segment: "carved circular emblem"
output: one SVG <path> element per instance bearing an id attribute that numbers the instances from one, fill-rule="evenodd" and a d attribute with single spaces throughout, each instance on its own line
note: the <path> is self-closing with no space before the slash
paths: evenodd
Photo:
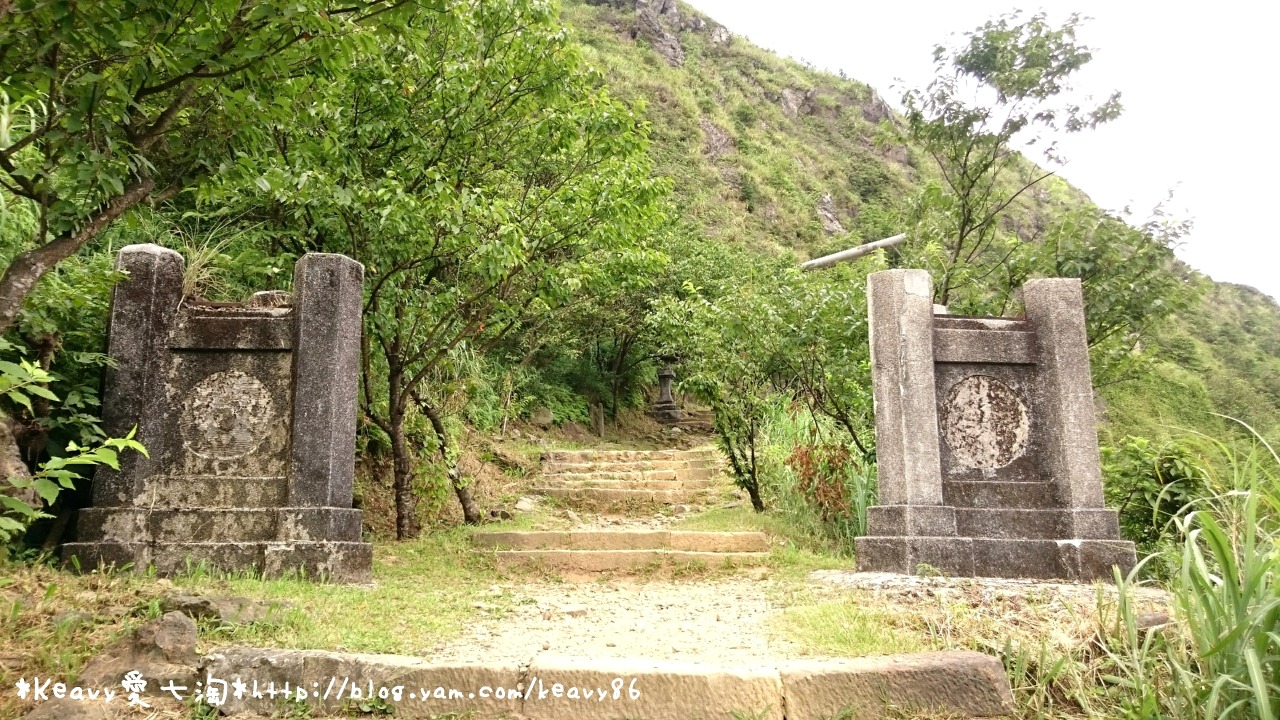
<path id="1" fill-rule="evenodd" d="M 945 441 L 958 461 L 969 467 L 987 469 L 1004 466 L 1022 454 L 1026 447 L 1029 428 L 1029 418 L 1027 409 L 1017 391 L 1001 381 L 987 375 L 973 375 L 960 380 L 952 386 L 942 410 L 941 422 Z"/>
<path id="2" fill-rule="evenodd" d="M 253 451 L 268 434 L 275 419 L 275 411 L 268 389 L 257 379 L 241 371 L 234 370 L 210 374 L 192 388 L 184 404 L 182 433 L 186 447 L 192 452 L 202 457 L 219 460 L 239 458 Z"/>

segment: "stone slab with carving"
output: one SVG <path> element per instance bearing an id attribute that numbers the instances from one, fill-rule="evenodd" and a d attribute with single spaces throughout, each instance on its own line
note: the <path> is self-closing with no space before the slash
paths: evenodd
<path id="1" fill-rule="evenodd" d="M 932 303 L 932 278 L 923 270 L 891 270 L 872 274 L 868 287 L 880 505 L 868 509 L 868 536 L 856 540 L 858 570 L 913 574 L 925 566 L 950 575 L 1081 580 L 1111 580 L 1114 565 L 1126 571 L 1135 563 L 1134 544 L 1120 540 L 1116 511 L 1104 508 L 1082 296 L 1078 279 L 1031 280 L 1021 289 L 1026 315 L 1021 318 L 954 317 Z"/>
<path id="2" fill-rule="evenodd" d="M 150 456 L 126 452 L 117 471 L 100 467 L 93 480 L 92 506 L 79 512 L 76 541 L 63 546 L 63 559 L 87 570 L 102 565 L 153 567 L 169 575 L 198 562 L 223 570 L 253 570 L 271 575 L 295 573 L 344 581 L 367 581 L 371 566 L 371 546 L 361 541 L 361 511 L 352 508 L 356 397 L 363 267 L 342 255 L 308 254 L 296 263 L 292 296 L 278 291 L 259 293 L 246 305 L 205 303 L 182 298 L 183 260 L 176 252 L 154 245 L 133 245 L 120 250 L 116 267 L 128 275 L 114 290 L 107 352 L 116 363 L 105 375 L 104 424 L 109 435 L 122 436 L 134 428 Z"/>

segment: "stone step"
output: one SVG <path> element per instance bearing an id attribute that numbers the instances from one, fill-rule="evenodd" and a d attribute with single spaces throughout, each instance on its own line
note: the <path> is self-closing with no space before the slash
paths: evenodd
<path id="1" fill-rule="evenodd" d="M 358 678 L 362 687 L 395 688 L 398 692 L 385 703 L 399 720 L 453 717 L 488 719 L 518 717 L 530 720 L 607 720 L 615 717 L 726 720 L 744 717 L 773 720 L 803 720 L 900 717 L 905 707 L 913 717 L 988 718 L 1013 716 L 1014 708 L 1009 682 L 998 658 L 969 650 L 841 659 L 763 659 L 750 666 L 639 658 L 574 657 L 541 652 L 528 661 L 441 662 L 421 657 L 219 646 L 203 658 L 209 676 L 279 688 L 298 681 L 304 667 L 309 677 Z M 295 707 L 301 717 L 349 717 L 351 694 L 321 684 Z M 280 709 L 280 700 L 265 693 L 229 693 L 221 710 L 228 716 L 274 716 Z M 615 697 L 613 682 L 623 677 Z M 491 692 L 467 692 L 477 688 L 489 688 Z"/>
<path id="2" fill-rule="evenodd" d="M 154 509 L 209 508 L 279 508 L 288 504 L 288 482 L 286 477 L 203 476 L 178 477 L 162 476 L 152 476 L 142 480 L 138 493 L 132 497 L 133 506 Z"/>
<path id="3" fill-rule="evenodd" d="M 663 481 L 681 481 L 706 480 L 720 477 L 724 474 L 720 470 L 699 469 L 682 471 L 672 470 L 632 471 L 601 471 L 585 473 L 569 473 L 565 472 L 549 474 L 543 473 L 544 479 L 548 480 L 552 479 L 569 482 L 578 482 L 608 480 Z"/>
<path id="4" fill-rule="evenodd" d="M 718 461 L 709 459 L 699 460 L 651 460 L 587 462 L 581 463 L 547 462 L 542 465 L 542 473 L 573 472 L 618 471 L 686 470 L 691 469 L 717 469 L 722 466 Z"/>
<path id="5" fill-rule="evenodd" d="M 495 550 L 496 563 L 503 568 L 529 566 L 549 569 L 588 572 L 621 571 L 638 569 L 656 565 L 687 565 L 698 564 L 713 568 L 762 564 L 768 561 L 770 554 L 766 552 L 705 552 L 661 549 L 651 550 Z"/>
<path id="6" fill-rule="evenodd" d="M 957 507 L 1004 509 L 1053 509 L 1059 507 L 1055 489 L 1053 483 L 1044 482 L 968 481 L 943 481 L 944 504 Z"/>
<path id="7" fill-rule="evenodd" d="M 1005 539 L 1089 539 L 1116 540 L 1119 536 L 1117 513 L 1111 510 L 1009 509 L 976 508 L 956 508 L 956 533 L 962 537 Z"/>
<path id="8" fill-rule="evenodd" d="M 542 457 L 543 462 L 583 463 L 602 462 L 623 462 L 673 460 L 716 460 L 720 457 L 717 451 L 709 449 L 705 450 L 654 450 L 650 451 L 628 450 L 600 450 L 554 451 L 545 452 Z"/>
<path id="9" fill-rule="evenodd" d="M 240 541 L 253 542 L 283 540 L 318 541 L 359 541 L 361 537 L 361 516 L 359 510 L 348 508 L 206 508 L 156 509 L 98 507 L 81 509 L 77 523 L 78 541 L 85 542 L 215 543 Z"/>
<path id="10" fill-rule="evenodd" d="M 286 576 L 300 572 L 313 579 L 363 583 L 371 581 L 372 544 L 358 542 L 306 541 L 137 543 L 108 542 L 69 542 L 62 546 L 63 563 L 87 572 L 101 566 L 122 568 L 128 565 L 139 571 L 151 564 L 161 576 L 179 574 L 196 565 L 198 559 L 207 569 L 229 572 L 242 572 L 250 568 L 268 577 Z"/>
<path id="11" fill-rule="evenodd" d="M 472 535 L 472 542 L 478 546 L 517 550 L 541 550 L 552 549 L 575 550 L 674 550 L 704 552 L 767 552 L 769 548 L 766 536 L 759 532 L 720 532 L 645 530 L 586 530 L 582 531 L 527 531 L 477 532 Z"/>
<path id="12" fill-rule="evenodd" d="M 618 506 L 652 504 L 686 504 L 700 502 L 715 494 L 711 489 L 695 490 L 661 490 L 639 489 L 540 486 L 532 488 L 531 492 L 593 507 L 604 506 Z"/>
<path id="13" fill-rule="evenodd" d="M 613 488 L 643 490 L 685 490 L 708 489 L 723 487 L 727 488 L 732 486 L 721 478 L 681 480 L 657 480 L 601 477 L 593 479 L 569 479 L 562 476 L 551 476 L 542 479 L 542 487 L 585 488 Z"/>

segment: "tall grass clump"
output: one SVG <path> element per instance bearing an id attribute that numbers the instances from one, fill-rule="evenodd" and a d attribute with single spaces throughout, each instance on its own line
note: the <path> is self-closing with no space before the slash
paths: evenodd
<path id="1" fill-rule="evenodd" d="M 830 423 L 785 400 L 780 400 L 771 407 L 765 426 L 765 438 L 762 466 L 762 483 L 768 507 L 774 508 L 797 533 L 810 538 L 842 554 L 852 554 L 854 538 L 866 535 L 866 509 L 876 502 L 875 465 L 865 461 L 843 432 Z"/>
<path id="2" fill-rule="evenodd" d="M 1105 649 L 1114 671 L 1104 677 L 1116 689 L 1123 718 L 1202 718 L 1206 720 L 1273 720 L 1280 716 L 1280 585 L 1280 458 L 1267 442 L 1255 434 L 1256 442 L 1244 451 L 1207 438 L 1203 444 L 1221 460 L 1204 466 L 1209 469 L 1209 491 L 1176 520 L 1183 541 L 1174 549 L 1177 569 L 1166 585 L 1172 596 L 1172 621 L 1159 631 L 1144 631 L 1128 594 L 1142 567 L 1123 577 L 1117 576 L 1121 597 Z M 1158 559 L 1152 554 L 1143 563 Z"/>

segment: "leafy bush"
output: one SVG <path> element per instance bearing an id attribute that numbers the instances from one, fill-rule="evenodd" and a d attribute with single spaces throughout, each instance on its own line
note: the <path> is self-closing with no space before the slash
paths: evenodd
<path id="1" fill-rule="evenodd" d="M 1123 537 L 1137 543 L 1141 553 L 1156 552 L 1160 543 L 1176 530 L 1175 519 L 1183 514 L 1205 491 L 1205 470 L 1199 466 L 1193 448 L 1176 439 L 1156 444 L 1145 438 L 1127 436 L 1116 446 L 1102 448 L 1106 500 L 1109 506 L 1118 508 Z"/>

